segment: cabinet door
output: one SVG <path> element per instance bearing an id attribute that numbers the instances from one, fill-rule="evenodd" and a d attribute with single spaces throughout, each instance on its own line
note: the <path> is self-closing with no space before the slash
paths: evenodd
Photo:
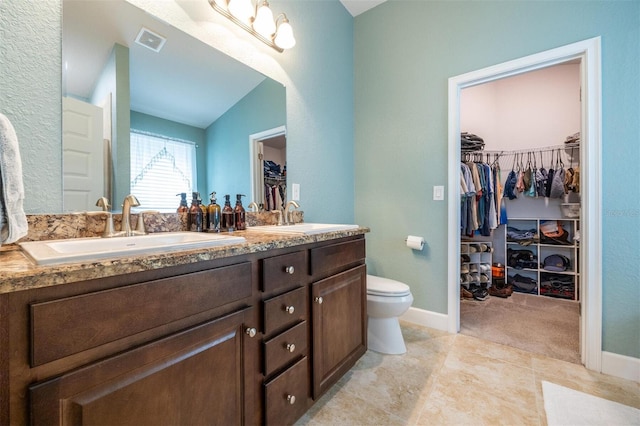
<path id="1" fill-rule="evenodd" d="M 317 282 L 312 285 L 313 351 L 313 393 L 315 400 L 345 374 L 366 351 L 367 345 L 366 286 L 366 266 L 362 265 L 357 267 Z"/>
<path id="2" fill-rule="evenodd" d="M 31 424 L 91 425 L 176 425 L 180 424 L 237 425 L 243 423 L 243 353 L 246 339 L 250 338 L 245 331 L 245 318 L 249 318 L 249 308 L 183 331 L 39 384 L 30 387 Z"/>

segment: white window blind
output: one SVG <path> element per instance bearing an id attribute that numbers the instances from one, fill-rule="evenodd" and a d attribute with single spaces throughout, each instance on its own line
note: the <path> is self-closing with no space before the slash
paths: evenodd
<path id="1" fill-rule="evenodd" d="M 175 194 L 186 192 L 189 199 L 193 190 L 197 187 L 196 160 L 196 145 L 192 142 L 173 139 L 132 130 L 130 145 L 131 169 L 131 192 L 139 199 L 141 208 L 168 212 L 177 210 L 180 199 Z"/>

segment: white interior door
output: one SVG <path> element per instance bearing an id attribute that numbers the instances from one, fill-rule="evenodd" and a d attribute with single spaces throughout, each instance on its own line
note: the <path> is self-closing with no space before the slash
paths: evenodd
<path id="1" fill-rule="evenodd" d="M 104 174 L 103 111 L 100 107 L 71 98 L 63 98 L 63 207 L 65 211 L 84 211 L 93 209 L 97 199 L 105 195 L 104 190 L 105 181 Z"/>

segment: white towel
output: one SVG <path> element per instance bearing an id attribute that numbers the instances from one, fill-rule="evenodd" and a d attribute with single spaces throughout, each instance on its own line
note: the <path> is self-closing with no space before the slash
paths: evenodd
<path id="1" fill-rule="evenodd" d="M 21 159 L 16 132 L 11 123 L 6 116 L 0 113 L 0 245 L 12 243 L 27 235 L 28 227 L 26 216 L 23 209 L 24 193 Z"/>

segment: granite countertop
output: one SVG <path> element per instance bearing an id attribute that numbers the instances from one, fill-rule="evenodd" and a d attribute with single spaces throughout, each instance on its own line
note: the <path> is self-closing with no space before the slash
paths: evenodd
<path id="1" fill-rule="evenodd" d="M 70 263 L 58 265 L 37 265 L 17 246 L 0 250 L 0 293 L 5 293 L 76 282 L 104 277 L 119 275 L 193 263 L 204 261 L 301 245 L 311 243 L 364 234 L 370 231 L 365 227 L 351 230 L 329 232 L 311 235 L 281 235 L 242 231 L 236 231 L 232 235 L 245 237 L 246 242 L 232 245 L 199 249 L 104 259 L 98 261 Z"/>

